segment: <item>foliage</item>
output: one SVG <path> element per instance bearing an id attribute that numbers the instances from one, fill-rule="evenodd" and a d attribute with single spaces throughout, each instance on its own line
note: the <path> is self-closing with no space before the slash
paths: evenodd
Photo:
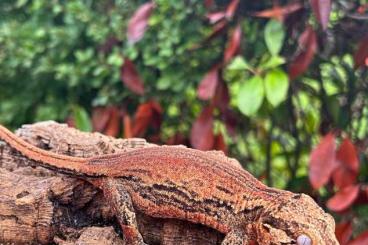
<path id="1" fill-rule="evenodd" d="M 334 213 L 338 223 L 337 233 L 342 244 L 363 244 L 367 236 L 368 218 L 367 159 L 368 89 L 367 70 L 368 62 L 367 3 L 362 0 L 259 1 L 169 0 L 142 1 L 110 0 L 106 1 L 76 0 L 67 1 L 55 0 L 1 0 L 0 6 L 0 122 L 15 127 L 26 122 L 52 119 L 67 122 L 84 130 L 96 130 L 112 136 L 145 137 L 154 142 L 170 144 L 186 144 L 202 150 L 219 149 L 240 160 L 248 170 L 271 185 L 308 193 Z M 355 241 L 350 241 L 359 234 Z"/>

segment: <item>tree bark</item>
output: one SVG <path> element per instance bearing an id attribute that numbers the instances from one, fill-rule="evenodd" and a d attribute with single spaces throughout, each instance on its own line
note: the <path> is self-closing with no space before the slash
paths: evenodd
<path id="1" fill-rule="evenodd" d="M 22 156 L 4 142 L 0 141 L 0 244 L 47 244 L 51 243 L 64 245 L 75 244 L 124 244 L 119 227 L 108 205 L 108 201 L 104 199 L 102 192 L 87 182 L 76 177 L 59 174 L 41 167 L 31 167 L 32 161 Z M 16 132 L 18 136 L 39 147 L 60 154 L 82 157 L 86 157 L 127 151 L 137 148 L 155 146 L 142 139 L 117 139 L 97 133 L 84 133 L 63 124 L 58 124 L 54 122 L 44 122 L 31 125 L 25 125 Z M 139 228 L 147 244 L 179 244 L 183 245 L 196 244 L 220 244 L 223 237 L 219 232 L 204 226 L 184 221 L 169 219 L 160 219 L 137 213 Z"/>

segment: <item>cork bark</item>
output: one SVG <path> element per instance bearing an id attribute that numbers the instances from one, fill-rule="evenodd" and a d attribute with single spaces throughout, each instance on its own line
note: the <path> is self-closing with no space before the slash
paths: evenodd
<path id="1" fill-rule="evenodd" d="M 4 142 L 0 141 L 0 244 L 59 244 L 63 245 L 78 244 L 124 244 L 122 234 L 106 200 L 98 189 L 82 179 L 57 173 L 40 167 L 30 167 L 31 160 L 23 157 L 11 148 Z M 97 133 L 84 133 L 63 124 L 58 124 L 54 122 L 44 122 L 31 125 L 25 125 L 15 133 L 30 143 L 41 148 L 60 154 L 82 157 L 87 157 L 127 151 L 137 148 L 155 146 L 140 139 L 117 139 Z M 181 245 L 198 244 L 220 244 L 224 236 L 218 232 L 204 226 L 183 221 L 170 219 L 159 219 L 138 213 L 139 229 L 147 244 L 177 244 Z"/>

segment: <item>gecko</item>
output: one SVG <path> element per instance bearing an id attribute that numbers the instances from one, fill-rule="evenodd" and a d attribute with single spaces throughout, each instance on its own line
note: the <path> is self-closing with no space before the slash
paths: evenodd
<path id="1" fill-rule="evenodd" d="M 183 220 L 204 225 L 217 230 L 225 235 L 222 245 L 282 244 L 311 245 L 339 245 L 335 233 L 335 223 L 333 218 L 315 203 L 313 199 L 307 195 L 294 193 L 269 187 L 265 185 L 245 170 L 234 164 L 234 160 L 216 152 L 207 152 L 193 149 L 182 146 L 157 146 L 137 149 L 126 152 L 85 158 L 56 154 L 31 145 L 0 124 L 0 139 L 8 144 L 20 154 L 34 161 L 36 166 L 40 166 L 62 173 L 84 179 L 101 190 L 112 209 L 120 225 L 126 244 L 139 245 L 146 245 L 143 238 L 138 229 L 136 217 L 136 210 L 153 217 Z"/>

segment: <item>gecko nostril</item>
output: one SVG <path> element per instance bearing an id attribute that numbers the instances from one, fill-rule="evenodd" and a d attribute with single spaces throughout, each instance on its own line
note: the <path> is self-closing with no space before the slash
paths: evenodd
<path id="1" fill-rule="evenodd" d="M 306 235 L 302 234 L 303 235 L 299 235 L 297 238 L 297 245 L 312 245 L 312 241 L 310 237 Z"/>

